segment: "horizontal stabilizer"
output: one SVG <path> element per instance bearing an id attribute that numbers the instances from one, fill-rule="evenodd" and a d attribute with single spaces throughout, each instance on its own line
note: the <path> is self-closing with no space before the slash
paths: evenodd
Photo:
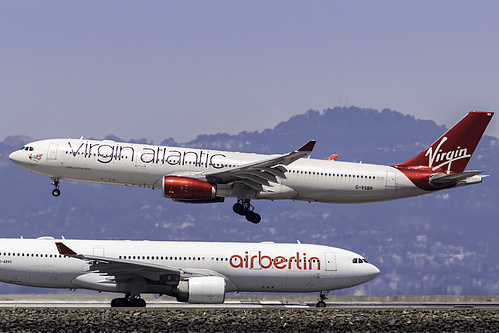
<path id="1" fill-rule="evenodd" d="M 457 173 L 449 175 L 440 174 L 440 173 L 435 174 L 430 177 L 430 182 L 433 186 L 440 187 L 444 187 L 448 186 L 453 185 L 462 180 L 465 180 L 472 177 L 477 175 L 483 172 L 484 171 L 465 171 L 463 172 Z"/>

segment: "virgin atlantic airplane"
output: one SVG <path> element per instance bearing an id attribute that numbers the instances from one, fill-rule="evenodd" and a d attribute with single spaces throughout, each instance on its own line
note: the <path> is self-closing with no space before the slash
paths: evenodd
<path id="1" fill-rule="evenodd" d="M 140 294 L 147 293 L 174 296 L 179 302 L 223 304 L 226 292 L 278 292 L 297 293 L 320 292 L 317 307 L 326 307 L 325 301 L 328 291 L 355 286 L 370 281 L 379 275 L 380 271 L 362 256 L 353 252 L 333 247 L 305 244 L 246 243 L 139 241 L 99 240 L 56 240 L 50 236 L 36 239 L 0 239 L 0 282 L 36 287 L 78 289 L 123 293 L 125 297 L 112 299 L 111 307 L 135 306 L 140 307 L 147 306 Z"/>
<path id="2" fill-rule="evenodd" d="M 471 111 L 455 125 L 421 153 L 408 161 L 389 166 L 335 161 L 335 156 L 326 160 L 304 159 L 313 149 L 316 141 L 310 141 L 295 151 L 281 155 L 268 155 L 201 149 L 184 148 L 80 139 L 51 139 L 33 142 L 10 154 L 9 158 L 16 164 L 32 172 L 51 177 L 54 186 L 53 195 L 60 196 L 60 180 L 64 180 L 133 186 L 162 189 L 163 196 L 178 202 L 191 203 L 204 203 L 223 202 L 226 196 L 238 199 L 233 208 L 235 213 L 246 216 L 247 221 L 258 223 L 261 219 L 249 201 L 253 199 L 267 199 L 272 200 L 285 199 L 333 203 L 361 203 L 391 200 L 422 195 L 445 189 L 478 183 L 482 182 L 481 171 L 464 171 L 494 112 Z"/>

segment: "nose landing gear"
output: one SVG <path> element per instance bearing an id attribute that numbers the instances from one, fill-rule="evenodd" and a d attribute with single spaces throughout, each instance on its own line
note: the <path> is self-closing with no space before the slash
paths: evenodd
<path id="1" fill-rule="evenodd" d="M 53 189 L 52 194 L 54 197 L 58 197 L 60 194 L 61 193 L 59 189 L 59 179 L 54 177 L 52 179 L 52 185 L 56 186 L 55 187 L 55 189 Z"/>
<path id="2" fill-rule="evenodd" d="M 328 291 L 321 291 L 319 294 L 319 298 L 320 300 L 316 303 L 316 307 L 321 308 L 325 308 L 326 306 L 325 299 L 326 301 L 327 297 Z"/>
<path id="3" fill-rule="evenodd" d="M 233 205 L 233 211 L 237 214 L 242 215 L 240 216 L 245 216 L 248 221 L 257 224 L 261 221 L 261 216 L 253 211 L 254 209 L 250 202 L 250 199 L 238 199 L 236 204 Z"/>

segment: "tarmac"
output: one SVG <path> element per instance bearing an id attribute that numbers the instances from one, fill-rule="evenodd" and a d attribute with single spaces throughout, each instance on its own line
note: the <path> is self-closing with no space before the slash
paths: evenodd
<path id="1" fill-rule="evenodd" d="M 372 307 L 380 308 L 499 308 L 499 296 L 418 296 L 408 295 L 386 296 L 338 296 L 330 295 L 326 301 L 328 308 L 343 308 L 347 307 L 354 308 Z M 234 295 L 227 295 L 224 304 L 193 304 L 178 302 L 172 297 L 165 296 L 143 295 L 148 308 L 187 308 L 191 307 L 198 308 L 254 308 L 269 307 L 300 308 L 315 307 L 318 299 L 316 295 L 290 294 L 256 294 Z M 65 307 L 69 308 L 80 307 L 101 308 L 110 307 L 110 301 L 116 297 L 121 297 L 121 295 L 108 293 L 75 293 L 39 294 L 14 294 L 0 295 L 0 308 L 11 307 Z"/>
<path id="2" fill-rule="evenodd" d="M 147 308 L 110 308 L 110 301 L 117 295 L 104 293 L 65 293 L 56 294 L 42 294 L 0 295 L 0 332 L 167 332 L 338 332 L 499 332 L 499 297 L 457 296 L 328 296 L 326 308 L 316 308 L 317 296 L 309 295 L 260 294 L 228 295 L 224 304 L 191 304 L 178 302 L 172 297 L 144 295 L 147 304 Z"/>

